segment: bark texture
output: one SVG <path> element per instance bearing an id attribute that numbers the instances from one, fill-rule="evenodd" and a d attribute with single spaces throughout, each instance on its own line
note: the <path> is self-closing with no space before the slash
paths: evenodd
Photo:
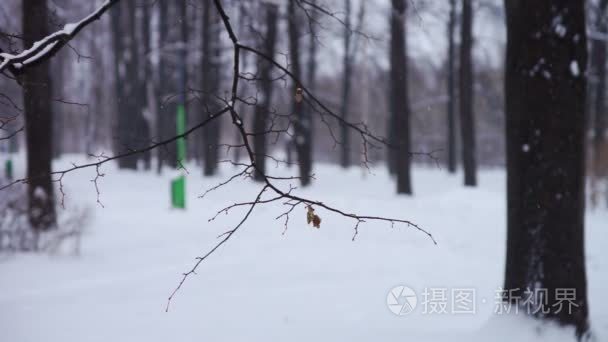
<path id="1" fill-rule="evenodd" d="M 53 120 L 51 91 L 50 62 L 46 61 L 27 69 L 20 79 L 23 86 L 23 96 L 26 127 L 27 167 L 28 216 L 31 227 L 36 231 L 43 231 L 56 227 L 56 221 L 55 198 L 52 179 L 50 174 L 53 148 L 52 127 Z M 24 46 L 30 47 L 38 40 L 43 38 L 49 34 L 49 16 L 46 0 L 22 0 L 23 19 L 22 24 Z"/>
<path id="2" fill-rule="evenodd" d="M 505 1 L 507 13 L 506 107 L 508 226 L 505 288 L 513 293 L 505 299 L 515 301 L 517 296 L 525 296 L 524 289 L 547 289 L 546 296 L 534 305 L 546 304 L 550 311 L 538 316 L 554 319 L 563 324 L 574 325 L 580 337 L 588 330 L 588 310 L 584 239 L 584 148 L 586 81 L 585 74 L 587 55 L 584 1 L 559 0 L 548 2 L 532 2 L 521 0 Z M 555 307 L 560 301 L 558 289 L 572 289 L 576 292 L 571 314 L 566 308 L 558 313 Z"/>
<path id="3" fill-rule="evenodd" d="M 255 156 L 255 160 L 258 171 L 253 178 L 257 181 L 264 181 L 264 175 L 266 171 L 266 156 L 268 152 L 266 133 L 268 126 L 268 120 L 270 109 L 270 104 L 272 101 L 272 64 L 260 57 L 259 62 L 261 66 L 261 87 L 260 91 L 261 99 L 260 103 L 255 107 L 254 120 L 254 137 L 253 141 Z M 266 33 L 263 46 L 264 53 L 268 56 L 275 56 L 275 49 L 277 33 L 277 27 L 278 7 L 273 4 L 267 4 L 265 9 L 266 13 Z"/>
<path id="4" fill-rule="evenodd" d="M 292 114 L 295 118 L 294 127 L 294 143 L 298 162 L 300 182 L 302 186 L 307 186 L 311 183 L 312 160 L 312 147 L 311 134 L 312 124 L 310 112 L 304 109 L 305 100 L 299 101 L 295 99 L 297 93 L 302 91 L 300 89 L 302 85 L 292 82 L 292 93 L 294 97 L 292 104 Z M 300 39 L 300 24 L 298 20 L 296 6 L 296 0 L 289 0 L 288 7 L 288 24 L 289 54 L 291 66 L 291 71 L 298 81 L 302 79 L 300 48 L 299 37 Z"/>
<path id="5" fill-rule="evenodd" d="M 462 155 L 464 174 L 464 182 L 465 186 L 477 186 L 477 181 L 476 143 L 475 138 L 475 127 L 473 103 L 474 85 L 473 72 L 472 49 L 473 45 L 472 30 L 473 13 L 472 8 L 472 0 L 462 0 L 461 48 L 460 49 L 460 76 L 459 80 L 460 84 L 459 90 L 460 98 L 460 119 L 462 142 Z"/>
<path id="6" fill-rule="evenodd" d="M 397 184 L 397 193 L 402 194 L 412 194 L 411 177 L 410 170 L 411 166 L 410 143 L 410 109 L 407 83 L 408 79 L 407 68 L 405 24 L 406 14 L 406 0 L 392 0 L 391 25 L 390 58 L 391 76 L 391 107 L 392 111 L 391 116 L 391 146 L 392 156 L 390 156 L 394 161 Z"/>

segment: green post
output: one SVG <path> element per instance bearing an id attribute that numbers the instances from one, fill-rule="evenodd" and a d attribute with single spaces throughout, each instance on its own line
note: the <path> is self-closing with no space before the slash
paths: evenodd
<path id="1" fill-rule="evenodd" d="M 183 175 L 171 181 L 171 188 L 172 204 L 174 208 L 185 209 L 185 178 Z"/>
<path id="2" fill-rule="evenodd" d="M 176 120 L 177 134 L 180 135 L 185 133 L 186 117 L 185 108 L 183 104 L 179 104 L 177 107 L 177 115 Z M 177 139 L 177 156 L 178 164 L 185 161 L 186 155 L 186 145 L 184 136 Z"/>
<path id="3" fill-rule="evenodd" d="M 5 155 L 6 155 L 6 160 L 4 164 L 4 172 L 5 176 L 8 180 L 12 180 L 13 178 L 13 165 L 11 157 L 11 150 L 10 146 L 11 142 L 10 140 L 5 144 L 4 142 L 0 142 L 0 156 Z"/>
<path id="4" fill-rule="evenodd" d="M 8 180 L 12 180 L 13 178 L 13 166 L 11 158 L 5 161 L 5 173 L 6 177 Z"/>
<path id="5" fill-rule="evenodd" d="M 186 116 L 185 105 L 186 101 L 187 61 L 187 29 L 188 31 L 186 2 L 182 1 L 179 7 L 179 16 L 181 17 L 180 34 L 180 39 L 182 43 L 179 50 L 179 62 L 177 83 L 178 89 L 176 124 L 176 131 L 177 135 L 184 135 L 186 128 Z M 185 209 L 186 206 L 185 201 L 186 181 L 183 173 L 171 182 L 171 195 L 172 205 L 174 208 Z M 186 143 L 184 137 L 179 137 L 176 142 L 177 148 L 177 163 L 178 170 L 186 161 Z"/>
<path id="6" fill-rule="evenodd" d="M 175 208 L 185 209 L 185 177 L 182 175 L 171 182 L 171 194 L 172 206 Z M 185 123 L 186 119 L 185 108 L 183 104 L 179 104 L 177 107 L 176 126 L 176 132 L 178 136 L 185 133 Z M 186 143 L 184 137 L 178 138 L 176 143 L 177 147 L 177 154 L 178 168 L 186 161 Z"/>

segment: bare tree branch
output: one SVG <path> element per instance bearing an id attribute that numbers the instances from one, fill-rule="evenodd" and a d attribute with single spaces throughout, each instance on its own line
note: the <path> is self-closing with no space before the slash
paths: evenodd
<path id="1" fill-rule="evenodd" d="M 267 56 L 254 48 L 239 43 L 230 23 L 230 19 L 224 10 L 221 0 L 213 0 L 234 49 L 233 62 L 233 73 L 230 99 L 226 100 L 226 107 L 230 112 L 233 124 L 238 131 L 241 141 L 239 146 L 243 146 L 247 153 L 249 164 L 242 164 L 246 169 L 207 191 L 212 191 L 230 182 L 240 176 L 248 174 L 252 168 L 262 178 L 263 186 L 254 201 L 248 202 L 235 203 L 220 210 L 209 220 L 213 220 L 221 213 L 226 213 L 233 208 L 242 207 L 250 207 L 243 218 L 233 229 L 231 229 L 217 237 L 222 239 L 201 257 L 197 257 L 194 266 L 187 272 L 183 274 L 181 280 L 168 298 L 165 311 L 168 311 L 172 300 L 190 275 L 195 274 L 200 264 L 231 238 L 237 230 L 243 226 L 256 205 L 267 204 L 284 200 L 283 205 L 287 206 L 287 210 L 275 219 L 285 218 L 283 235 L 287 229 L 290 215 L 297 206 L 304 205 L 312 210 L 313 206 L 322 208 L 329 212 L 351 219 L 355 221 L 352 241 L 358 234 L 360 224 L 369 221 L 387 222 L 392 226 L 399 223 L 423 233 L 437 246 L 437 243 L 432 234 L 411 221 L 400 219 L 350 213 L 319 201 L 306 198 L 292 194 L 295 188 L 291 187 L 286 192 L 273 182 L 278 179 L 292 179 L 291 177 L 285 178 L 275 178 L 261 171 L 256 162 L 255 154 L 248 138 L 251 134 L 245 128 L 242 118 L 234 107 L 239 98 L 238 94 L 240 75 L 240 57 L 241 51 L 248 51 L 256 54 L 264 58 L 287 75 L 293 82 L 302 85 L 289 70 L 278 63 L 271 56 Z M 366 129 L 348 122 L 342 121 L 351 128 L 357 131 L 364 137 L 386 144 L 384 140 L 375 136 Z M 330 110 L 312 94 L 302 86 L 307 95 L 335 119 L 340 120 L 341 118 Z M 275 193 L 274 197 L 262 200 L 262 194 L 267 191 L 271 191 Z"/>
<path id="2" fill-rule="evenodd" d="M 63 29 L 55 32 L 36 42 L 29 48 L 19 53 L 13 54 L 2 52 L 0 49 L 0 74 L 8 70 L 15 75 L 22 73 L 27 68 L 35 65 L 47 60 L 53 56 L 64 46 L 71 40 L 85 27 L 98 19 L 108 10 L 120 0 L 106 0 L 97 10 L 78 22 L 66 24 Z"/>

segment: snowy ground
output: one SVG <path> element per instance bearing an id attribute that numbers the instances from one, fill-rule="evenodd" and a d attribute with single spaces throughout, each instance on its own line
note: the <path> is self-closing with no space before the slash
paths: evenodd
<path id="1" fill-rule="evenodd" d="M 189 278 L 165 314 L 166 299 L 195 258 L 217 242 L 216 237 L 240 218 L 239 210 L 210 223 L 206 222 L 219 208 L 244 199 L 252 199 L 258 188 L 249 181 L 238 182 L 199 200 L 198 195 L 230 174 L 231 168 L 224 169 L 220 178 L 203 178 L 195 167 L 189 167 L 187 212 L 168 209 L 169 174 L 119 172 L 111 165 L 102 168 L 106 175 L 100 182 L 102 208 L 95 204 L 96 194 L 91 181 L 94 170 L 82 171 L 65 176 L 66 207 L 90 207 L 93 214 L 82 243 L 81 256 L 18 255 L 0 261 L 0 335 L 3 341 L 17 342 L 26 341 L 277 341 L 402 341 L 413 337 L 415 341 L 459 340 L 466 341 L 559 341 L 573 340 L 571 332 L 512 315 L 495 315 L 495 295 L 502 283 L 505 252 L 505 218 L 504 171 L 482 171 L 478 190 L 463 189 L 460 176 L 448 176 L 444 170 L 417 168 L 414 173 L 415 198 L 394 196 L 394 186 L 382 169 L 365 176 L 359 169 L 345 173 L 333 166 L 317 165 L 315 186 L 300 193 L 351 212 L 393 216 L 412 220 L 434 233 L 438 246 L 416 230 L 379 223 L 363 224 L 356 240 L 352 243 L 353 221 L 318 210 L 323 220 L 320 231 L 306 225 L 304 208 L 296 212 L 284 237 L 282 222 L 273 220 L 283 209 L 275 205 L 257 208 L 248 223 L 222 248 L 199 268 L 198 275 Z M 591 317 L 591 324 L 598 341 L 608 338 L 608 296 L 604 290 L 608 281 L 606 210 L 587 214 L 587 256 Z M 392 288 L 403 283 L 418 293 L 418 305 L 413 313 L 396 316 L 387 308 L 387 295 Z M 422 294 L 425 288 L 444 288 L 448 290 L 447 314 L 424 314 Z M 475 314 L 452 314 L 450 290 L 463 288 L 475 290 Z M 56 169 L 83 158 L 73 156 L 55 164 Z"/>

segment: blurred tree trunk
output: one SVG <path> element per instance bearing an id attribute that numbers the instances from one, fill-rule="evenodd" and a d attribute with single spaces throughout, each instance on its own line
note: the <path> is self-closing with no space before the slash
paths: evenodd
<path id="1" fill-rule="evenodd" d="M 123 79 L 124 68 L 123 63 L 123 50 L 122 27 L 121 23 L 122 19 L 122 8 L 123 4 L 119 2 L 111 11 L 111 26 L 113 54 L 114 80 L 114 86 L 116 105 L 116 112 L 112 121 L 116 122 L 116 127 L 113 127 L 113 132 L 118 132 L 118 136 L 112 136 L 114 153 L 119 154 L 122 147 L 121 142 L 122 130 L 121 125 L 123 125 L 124 119 L 121 114 L 125 112 L 125 103 L 122 98 L 124 93 L 123 86 L 124 86 Z"/>
<path id="2" fill-rule="evenodd" d="M 139 130 L 141 133 L 140 139 L 146 144 L 151 143 L 151 131 L 149 123 L 144 114 L 149 111 L 148 90 L 149 80 L 151 72 L 149 56 L 150 50 L 150 6 L 146 4 L 141 6 L 140 33 L 141 44 L 140 46 L 141 50 L 139 56 L 141 56 L 141 65 L 139 69 L 139 81 L 138 96 L 139 104 L 138 106 L 140 114 L 138 120 Z M 148 171 L 151 167 L 151 153 L 148 151 L 140 155 L 140 156 L 144 163 L 144 168 Z"/>
<path id="3" fill-rule="evenodd" d="M 139 107 L 140 99 L 138 98 L 139 82 L 138 53 L 137 49 L 136 24 L 136 9 L 134 1 L 128 1 L 126 11 L 127 19 L 125 22 L 126 25 L 123 34 L 126 53 L 124 58 L 125 64 L 125 74 L 126 74 L 123 100 L 127 105 L 127 112 L 120 115 L 125 117 L 124 133 L 125 145 L 125 151 L 137 148 L 137 144 L 139 137 L 138 131 Z M 123 159 L 117 163 L 125 168 L 132 169 L 136 169 L 139 156 L 133 155 Z"/>
<path id="4" fill-rule="evenodd" d="M 546 313 L 542 317 L 556 320 L 563 324 L 575 326 L 579 337 L 588 330 L 588 310 L 585 266 L 584 231 L 584 148 L 587 46 L 584 7 L 584 1 L 539 1 L 511 0 L 506 2 L 507 25 L 506 106 L 508 225 L 505 290 L 512 292 L 504 300 L 514 302 L 525 297 L 525 290 L 548 290 L 541 302 L 536 301 L 535 305 L 545 304 Z M 563 302 L 564 294 L 559 289 L 570 289 L 573 306 Z M 561 311 L 555 310 L 561 300 L 565 307 Z"/>
<path id="5" fill-rule="evenodd" d="M 606 119 L 606 70 L 607 48 L 605 37 L 608 32 L 608 18 L 606 18 L 606 10 L 608 6 L 608 0 L 600 0 L 597 10 L 593 13 L 596 15 L 594 24 L 592 28 L 598 35 L 605 35 L 601 37 L 592 38 L 591 46 L 589 86 L 591 103 L 589 108 L 591 112 L 588 118 L 592 118 L 593 131 L 592 168 L 590 173 L 591 183 L 591 200 L 592 206 L 596 206 L 598 202 L 599 186 L 597 180 L 601 177 L 603 172 L 602 167 L 603 159 L 608 157 L 602 154 L 605 141 Z"/>
<path id="6" fill-rule="evenodd" d="M 95 113 L 89 113 L 90 119 L 90 130 L 92 145 L 88 152 L 92 154 L 97 152 L 99 146 L 103 146 L 104 121 L 108 119 L 104 115 L 106 112 L 102 109 L 105 105 L 104 97 L 103 96 L 106 83 L 106 71 L 101 68 L 93 68 L 91 76 L 97 81 L 92 84 L 93 108 L 96 108 Z M 92 36 L 90 40 L 90 47 L 91 55 L 96 56 L 102 56 L 102 44 L 101 39 L 102 35 L 102 31 L 97 25 L 92 27 Z"/>
<path id="7" fill-rule="evenodd" d="M 253 178 L 257 181 L 264 181 L 264 175 L 266 171 L 267 140 L 265 131 L 268 129 L 268 117 L 272 100 L 272 64 L 260 57 L 259 62 L 261 66 L 261 93 L 260 91 L 261 100 L 259 104 L 255 106 L 254 121 L 254 142 L 255 161 L 258 171 Z M 270 3 L 265 5 L 266 17 L 266 32 L 263 43 L 263 50 L 266 55 L 273 57 L 275 54 L 275 50 L 277 31 L 278 6 Z"/>
<path id="8" fill-rule="evenodd" d="M 258 7 L 250 3 L 246 2 L 239 2 L 238 11 L 238 20 L 239 22 L 237 34 L 240 40 L 246 40 L 251 38 L 250 31 L 251 33 L 251 27 L 255 27 L 257 20 L 253 19 L 251 14 L 253 9 L 257 10 L 263 8 L 262 6 Z M 241 70 L 249 70 L 250 63 L 250 59 L 255 59 L 255 57 L 250 54 L 241 54 L 240 58 L 241 66 Z M 246 117 L 250 116 L 250 105 L 241 105 L 239 109 L 242 117 Z M 239 161 L 241 158 L 243 148 L 233 148 L 233 160 Z M 237 144 L 241 142 L 242 138 L 239 130 L 234 130 L 234 140 Z M 249 85 L 244 82 L 239 82 L 239 93 L 245 92 Z M 256 118 L 255 113 L 253 113 L 253 119 L 255 122 Z M 259 37 L 263 39 L 261 35 Z M 254 178 L 258 176 L 257 174 Z"/>
<path id="9" fill-rule="evenodd" d="M 52 179 L 50 173 L 52 169 L 51 164 L 53 147 L 52 129 L 53 117 L 51 99 L 51 93 L 52 87 L 49 66 L 50 62 L 46 61 L 26 70 L 22 76 L 24 109 L 26 125 L 27 167 L 28 216 L 31 227 L 36 231 L 48 230 L 56 226 L 55 198 Z M 29 48 L 36 42 L 49 34 L 49 16 L 46 0 L 22 0 L 22 26 L 24 46 Z"/>
<path id="10" fill-rule="evenodd" d="M 292 96 L 292 113 L 295 117 L 294 128 L 295 147 L 298 161 L 300 182 L 302 186 L 308 186 L 311 181 L 312 159 L 312 149 L 311 132 L 312 126 L 311 117 L 309 111 L 304 110 L 305 100 L 297 101 Z M 292 74 L 299 80 L 302 80 L 300 48 L 299 40 L 300 36 L 300 24 L 298 21 L 295 0 L 289 0 L 288 5 L 288 28 L 289 54 Z M 295 97 L 298 92 L 301 92 L 301 85 L 292 81 L 291 95 Z"/>
<path id="11" fill-rule="evenodd" d="M 473 19 L 472 4 L 472 0 L 462 0 L 462 15 L 461 36 L 460 59 L 460 109 L 462 145 L 462 153 L 464 173 L 464 182 L 465 186 L 476 186 L 477 184 L 475 129 L 473 102 L 474 81 L 473 77 L 472 52 L 473 43 L 472 32 L 472 23 Z"/>
<path id="12" fill-rule="evenodd" d="M 407 70 L 406 37 L 405 31 L 406 11 L 406 0 L 392 0 L 391 23 L 390 59 L 391 73 L 391 125 L 389 125 L 391 133 L 390 148 L 394 165 L 394 169 L 397 177 L 397 193 L 402 194 L 412 194 L 411 178 L 410 173 L 411 162 L 410 157 L 410 128 L 409 121 L 410 111 L 407 82 L 408 81 Z"/>
<path id="13" fill-rule="evenodd" d="M 450 8 L 447 35 L 448 33 L 448 55 L 447 62 L 448 66 L 447 75 L 447 91 L 448 95 L 447 110 L 447 150 L 448 154 L 447 163 L 447 168 L 450 173 L 455 173 L 457 165 L 456 150 L 456 115 L 455 110 L 456 106 L 455 81 L 455 66 L 454 59 L 455 57 L 454 38 L 456 22 L 456 0 L 450 0 Z"/>
<path id="14" fill-rule="evenodd" d="M 168 124 L 169 112 L 169 107 L 164 102 L 164 97 L 167 91 L 166 84 L 169 78 L 167 74 L 167 66 L 164 48 L 167 41 L 168 25 L 168 0 L 159 0 L 158 9 L 159 13 L 158 36 L 158 64 L 156 72 L 156 80 L 154 88 L 156 110 L 156 133 L 158 141 L 168 138 L 166 133 Z M 161 173 L 163 164 L 168 162 L 170 154 L 162 147 L 157 150 L 157 172 Z"/>
<path id="15" fill-rule="evenodd" d="M 306 86 L 308 90 L 314 94 L 316 90 L 317 60 L 317 29 L 315 24 L 308 25 L 309 29 L 308 54 L 306 78 Z M 306 106 L 302 109 L 307 112 L 305 114 L 310 120 L 310 126 L 308 136 L 312 144 L 312 135 L 313 137 L 314 124 L 312 120 L 314 107 L 310 106 Z M 289 145 L 287 165 L 290 167 L 292 162 L 292 154 L 295 147 L 295 140 L 289 140 Z M 315 22 L 318 18 L 318 13 L 315 9 L 310 12 L 310 21 Z M 317 0 L 312 0 L 309 2 L 313 5 L 317 5 Z"/>
<path id="16" fill-rule="evenodd" d="M 352 60 L 351 51 L 351 42 L 352 38 L 351 23 L 351 0 L 344 0 L 345 14 L 343 33 L 343 47 L 344 51 L 343 60 L 342 91 L 341 114 L 344 121 L 349 120 L 349 105 L 351 89 Z M 340 163 L 343 168 L 347 168 L 351 165 L 350 154 L 351 147 L 350 144 L 350 138 L 348 126 L 342 121 L 340 125 L 341 149 Z"/>
<path id="17" fill-rule="evenodd" d="M 212 94 L 218 89 L 220 78 L 219 72 L 220 46 L 218 31 L 218 17 L 214 10 L 213 5 L 210 1 L 203 1 L 203 16 L 202 31 L 203 39 L 201 64 L 203 69 L 202 82 L 201 88 L 203 92 L 203 117 L 207 117 L 218 109 L 218 105 Z M 203 132 L 204 162 L 204 175 L 208 176 L 214 175 L 217 171 L 219 160 L 220 120 L 214 120 L 204 127 Z"/>
<path id="18" fill-rule="evenodd" d="M 52 159 L 59 159 L 64 152 L 66 126 L 68 126 L 67 117 L 70 114 L 65 105 L 58 102 L 51 102 L 51 112 L 53 112 L 53 119 L 51 125 L 53 141 L 52 154 Z M 67 60 L 61 57 L 50 61 L 49 69 L 54 71 L 50 73 L 51 80 L 51 84 L 65 84 L 64 78 L 69 72 L 69 64 Z M 61 90 L 54 86 L 51 90 L 51 99 L 56 98 L 60 99 L 64 97 Z"/>
<path id="19" fill-rule="evenodd" d="M 132 48 L 135 46 L 135 6 L 133 2 L 123 2 L 112 10 L 112 24 L 114 51 L 115 77 L 116 97 L 117 97 L 118 133 L 117 142 L 115 146 L 116 154 L 124 153 L 136 148 L 137 134 L 137 126 L 136 121 L 139 115 L 137 105 L 138 101 L 137 96 L 138 77 L 137 60 L 137 50 Z M 137 169 L 138 155 L 132 155 L 127 157 L 118 159 L 118 168 Z M 124 13 L 127 17 L 122 17 Z"/>
<path id="20" fill-rule="evenodd" d="M 307 81 L 307 87 L 312 93 L 316 93 L 316 85 L 317 63 L 317 30 L 316 25 L 310 25 L 309 28 L 310 29 L 308 49 L 307 73 L 306 83 Z M 316 10 L 313 10 L 310 14 L 313 21 L 318 19 L 318 14 Z M 314 0 L 310 0 L 310 4 L 316 5 L 318 1 Z M 313 110 L 310 107 L 309 110 Z"/>
<path id="21" fill-rule="evenodd" d="M 188 26 L 187 1 L 180 1 L 177 3 L 179 26 L 179 42 L 177 64 L 177 103 L 176 110 L 173 114 L 173 121 L 175 129 L 172 133 L 173 135 L 182 134 L 186 129 L 188 120 L 187 119 L 188 115 L 186 101 L 187 103 L 188 86 L 187 68 L 188 60 Z M 183 167 L 183 163 L 187 162 L 187 157 L 186 138 L 181 138 L 177 140 L 174 151 L 175 151 L 178 168 Z M 180 128 L 179 120 L 183 120 L 183 128 Z"/>

